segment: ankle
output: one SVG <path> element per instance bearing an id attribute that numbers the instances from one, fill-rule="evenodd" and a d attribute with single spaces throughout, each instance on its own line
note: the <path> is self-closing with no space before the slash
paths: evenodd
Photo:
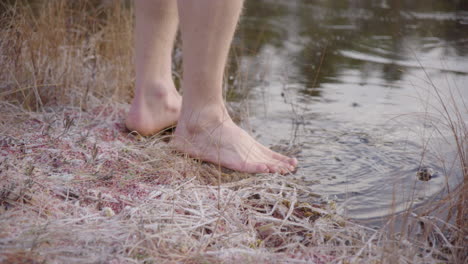
<path id="1" fill-rule="evenodd" d="M 178 130 L 184 134 L 198 134 L 208 130 L 210 131 L 220 127 L 220 125 L 231 122 L 232 120 L 227 111 L 224 104 L 218 105 L 207 105 L 203 107 L 199 108 L 185 108 L 183 107 L 181 115 L 178 124 Z"/>
<path id="2" fill-rule="evenodd" d="M 158 100 L 163 100 L 175 95 L 177 95 L 177 92 L 172 81 L 153 81 L 137 82 L 135 96 L 135 98 L 141 99 Z"/>

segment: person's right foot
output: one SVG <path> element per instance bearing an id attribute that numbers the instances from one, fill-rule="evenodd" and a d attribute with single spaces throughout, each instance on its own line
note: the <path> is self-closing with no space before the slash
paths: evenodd
<path id="1" fill-rule="evenodd" d="M 210 114 L 196 117 L 199 122 L 192 122 L 182 119 L 180 119 L 171 143 L 177 151 L 188 154 L 189 156 L 237 171 L 251 173 L 277 173 L 284 174 L 290 171 L 294 171 L 297 165 L 297 159 L 287 157 L 273 151 L 262 145 L 253 138 L 245 131 L 236 125 L 226 113 L 224 118 L 213 117 Z"/>
<path id="2" fill-rule="evenodd" d="M 163 130 L 176 124 L 180 114 L 181 104 L 181 97 L 175 88 L 173 83 L 169 82 L 168 84 L 155 84 L 145 88 L 145 90 L 137 91 L 133 100 L 125 121 L 126 127 L 131 131 L 135 131 L 144 136 L 148 136 L 153 135 Z"/>

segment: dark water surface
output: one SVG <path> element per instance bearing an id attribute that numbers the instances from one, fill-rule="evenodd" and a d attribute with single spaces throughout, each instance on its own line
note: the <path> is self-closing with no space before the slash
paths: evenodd
<path id="1" fill-rule="evenodd" d="M 250 128 L 261 142 L 271 146 L 279 144 L 299 146 L 301 151 L 298 155 L 300 167 L 294 178 L 313 187 L 325 198 L 339 201 L 345 214 L 356 219 L 373 219 L 388 215 L 393 204 L 395 209 L 400 212 L 409 206 L 418 206 L 434 199 L 444 188 L 456 185 L 461 179 L 453 162 L 455 154 L 450 135 L 442 122 L 424 113 L 436 113 L 441 106 L 437 99 L 434 87 L 440 92 L 446 104 L 452 106 L 450 92 L 460 107 L 468 94 L 468 1 L 430 0 L 393 0 L 263 1 L 246 0 L 246 9 L 235 42 L 234 56 L 239 66 L 231 71 L 231 87 L 240 78 L 250 90 L 248 97 L 250 118 L 244 125 Z M 436 172 L 430 181 L 418 181 L 416 173 L 421 166 L 429 166 Z M 465 121 L 467 116 L 466 107 L 460 110 Z"/>

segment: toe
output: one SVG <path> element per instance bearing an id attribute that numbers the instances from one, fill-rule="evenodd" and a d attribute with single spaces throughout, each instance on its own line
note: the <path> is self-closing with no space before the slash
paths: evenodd
<path id="1" fill-rule="evenodd" d="M 293 168 L 297 167 L 298 163 L 297 159 L 295 158 L 289 158 L 288 162 L 292 167 L 293 165 Z"/>
<path id="2" fill-rule="evenodd" d="M 267 165 L 260 163 L 245 163 L 242 167 L 237 169 L 235 167 L 234 170 L 241 171 L 249 173 L 268 173 L 269 171 L 269 169 Z"/>
<path id="3" fill-rule="evenodd" d="M 273 159 L 271 159 L 266 163 L 270 173 L 278 173 L 283 175 L 288 173 L 288 172 L 292 170 L 289 168 L 292 166 L 284 162 L 275 160 Z"/>
<path id="4" fill-rule="evenodd" d="M 260 144 L 259 143 L 260 147 L 266 155 L 275 159 L 286 163 L 293 166 L 293 171 L 297 164 L 298 164 L 297 159 L 288 157 L 279 153 L 276 152 Z M 288 169 L 291 166 L 287 166 Z"/>
<path id="5" fill-rule="evenodd" d="M 281 167 L 278 166 L 274 164 L 268 164 L 267 166 L 269 170 L 269 173 L 281 173 Z"/>
<path id="6" fill-rule="evenodd" d="M 290 172 L 294 171 L 294 167 L 290 166 L 292 165 L 284 164 L 285 165 L 281 166 L 281 174 L 285 175 L 286 174 L 290 173 Z"/>
<path id="7" fill-rule="evenodd" d="M 272 158 L 270 159 L 272 160 L 271 162 L 275 164 L 275 166 L 279 169 L 275 170 L 282 174 L 287 174 L 285 173 L 291 172 L 295 170 L 295 167 L 292 165 L 286 160 L 287 161 L 276 160 Z"/>
<path id="8" fill-rule="evenodd" d="M 279 169 L 278 173 L 281 173 L 279 174 L 284 175 L 288 173 L 288 170 L 284 167 L 279 167 Z"/>
<path id="9" fill-rule="evenodd" d="M 256 173 L 266 173 L 270 170 L 268 168 L 265 164 L 257 164 L 256 163 L 255 168 Z"/>
<path id="10" fill-rule="evenodd" d="M 276 158 L 281 161 L 282 164 L 284 164 L 284 167 L 291 171 L 295 170 L 295 169 L 297 166 L 298 162 L 296 158 L 290 158 L 277 153 L 274 153 L 273 156 L 273 158 Z"/>
<path id="11" fill-rule="evenodd" d="M 264 146 L 262 146 L 265 153 L 267 155 L 273 158 L 278 160 L 285 161 L 289 160 L 290 158 L 272 150 Z"/>

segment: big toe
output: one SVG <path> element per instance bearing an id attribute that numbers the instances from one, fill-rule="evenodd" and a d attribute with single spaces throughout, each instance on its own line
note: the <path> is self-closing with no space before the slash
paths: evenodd
<path id="1" fill-rule="evenodd" d="M 274 159 L 287 164 L 286 167 L 287 168 L 290 170 L 294 170 L 297 166 L 298 162 L 297 159 L 288 157 L 272 150 L 262 145 L 260 145 L 260 147 L 266 155 Z"/>

